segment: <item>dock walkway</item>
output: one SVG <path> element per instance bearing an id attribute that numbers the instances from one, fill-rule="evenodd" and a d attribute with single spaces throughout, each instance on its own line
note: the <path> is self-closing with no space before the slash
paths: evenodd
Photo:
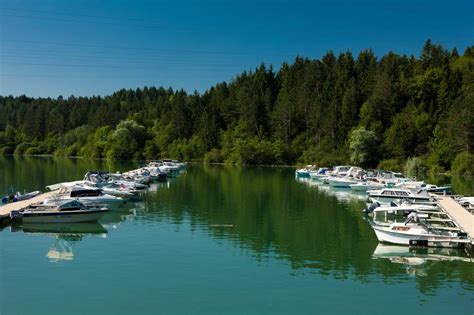
<path id="1" fill-rule="evenodd" d="M 39 203 L 50 197 L 51 197 L 57 193 L 56 191 L 52 191 L 50 192 L 44 193 L 33 198 L 26 200 L 11 203 L 5 204 L 7 205 L 0 206 L 0 221 L 2 221 L 6 218 L 9 219 L 10 213 L 13 211 L 22 209 L 34 203 Z"/>
<path id="2" fill-rule="evenodd" d="M 471 239 L 474 239 L 474 217 L 469 211 L 464 208 L 459 204 L 452 198 L 448 196 L 444 197 L 438 197 L 438 201 L 439 205 L 459 226 L 461 228 L 467 233 Z"/>

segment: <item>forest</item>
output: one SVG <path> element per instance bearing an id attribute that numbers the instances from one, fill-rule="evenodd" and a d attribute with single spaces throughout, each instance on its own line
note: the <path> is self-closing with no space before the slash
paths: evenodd
<path id="1" fill-rule="evenodd" d="M 449 50 L 429 40 L 424 45 L 419 57 L 403 55 L 390 52 L 379 58 L 371 49 L 362 50 L 356 57 L 349 51 L 336 55 L 330 50 L 320 60 L 298 57 L 291 63 L 284 63 L 277 71 L 264 64 L 235 76 L 231 81 L 219 83 L 202 93 L 159 87 L 145 87 L 134 90 L 122 89 L 108 96 L 40 98 L 0 96 L 0 155 L 25 155 L 48 154 L 89 158 L 104 158 L 113 160 L 174 158 L 187 161 L 202 161 L 210 163 L 286 165 L 304 164 L 329 165 L 350 163 L 367 167 L 400 170 L 408 159 L 415 159 L 429 170 L 436 172 L 451 171 L 460 174 L 472 174 L 474 167 L 474 46 L 470 46 L 462 54 L 455 49 Z"/>

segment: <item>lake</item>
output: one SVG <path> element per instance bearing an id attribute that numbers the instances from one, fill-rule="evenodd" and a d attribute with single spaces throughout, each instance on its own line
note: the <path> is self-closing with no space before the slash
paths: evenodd
<path id="1" fill-rule="evenodd" d="M 472 258 L 466 252 L 441 249 L 410 249 L 406 247 L 379 245 L 376 237 L 361 211 L 365 206 L 365 197 L 305 181 L 295 180 L 293 168 L 203 166 L 190 165 L 185 173 L 167 183 L 154 183 L 140 201 L 130 202 L 120 210 L 109 214 L 96 224 L 6 226 L 0 232 L 0 314 L 317 314 L 363 314 L 372 313 L 395 314 L 472 314 L 474 305 L 474 278 Z M 137 163 L 107 163 L 103 161 L 23 157 L 0 158 L 0 191 L 5 192 L 10 185 L 29 191 L 62 181 L 81 179 L 87 170 L 122 171 L 138 167 Z M 472 194 L 472 180 L 452 179 L 453 188 L 460 193 Z"/>

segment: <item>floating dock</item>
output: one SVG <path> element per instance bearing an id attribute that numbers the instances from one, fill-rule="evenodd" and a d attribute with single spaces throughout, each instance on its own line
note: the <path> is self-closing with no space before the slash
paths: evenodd
<path id="1" fill-rule="evenodd" d="M 448 214 L 457 225 L 468 234 L 468 236 L 471 241 L 471 246 L 474 245 L 474 217 L 468 210 L 464 208 L 451 197 L 449 196 L 435 196 L 438 200 L 438 204 L 441 209 Z"/>
<path id="2" fill-rule="evenodd" d="M 53 196 L 56 194 L 56 191 L 52 191 L 50 192 L 44 193 L 34 197 L 34 198 L 29 199 L 6 204 L 7 205 L 0 206 L 0 223 L 6 223 L 10 221 L 10 213 L 13 211 L 20 210 L 27 207 L 32 204 L 37 203 L 43 202 L 44 200 Z"/>

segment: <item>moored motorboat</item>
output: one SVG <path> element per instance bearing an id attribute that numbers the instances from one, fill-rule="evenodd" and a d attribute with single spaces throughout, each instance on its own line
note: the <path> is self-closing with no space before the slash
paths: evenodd
<path id="1" fill-rule="evenodd" d="M 310 178 L 310 173 L 314 171 L 315 166 L 311 165 L 306 165 L 305 167 L 301 169 L 297 169 L 295 172 L 296 177 L 303 178 Z"/>
<path id="2" fill-rule="evenodd" d="M 388 226 L 380 225 L 372 222 L 372 227 L 379 241 L 389 243 L 401 245 L 423 246 L 444 247 L 459 247 L 468 242 L 465 233 L 458 229 L 447 229 L 433 228 L 427 225 L 417 222 L 395 222 Z"/>
<path id="3" fill-rule="evenodd" d="M 359 182 L 352 178 L 348 177 L 338 178 L 339 177 L 335 177 L 328 180 L 329 185 L 336 188 L 349 188 L 352 187 L 350 186 Z"/>
<path id="4" fill-rule="evenodd" d="M 439 186 L 430 184 L 426 184 L 422 189 L 426 190 L 427 192 L 434 193 L 442 193 L 447 194 L 451 193 L 451 185 L 449 185 Z"/>
<path id="5" fill-rule="evenodd" d="M 328 176 L 327 174 L 329 170 L 328 168 L 322 167 L 324 168 L 320 168 L 316 171 L 313 171 L 309 174 L 311 179 L 314 180 L 320 180 L 325 177 Z"/>
<path id="6" fill-rule="evenodd" d="M 99 189 L 80 186 L 74 186 L 72 187 L 62 187 L 55 196 L 45 199 L 44 204 L 49 205 L 53 205 L 63 201 L 73 200 L 77 200 L 85 205 L 106 205 L 110 210 L 114 209 L 118 207 L 124 203 L 124 199 L 120 197 L 116 197 L 111 195 L 105 194 Z"/>
<path id="7" fill-rule="evenodd" d="M 391 188 L 385 188 L 378 190 L 368 190 L 367 192 L 372 202 L 377 202 L 385 204 L 390 204 L 391 202 L 400 203 L 404 200 L 415 202 L 427 202 L 432 199 L 426 191 L 422 191 L 419 193 L 414 193 L 408 190 Z"/>
<path id="8" fill-rule="evenodd" d="M 381 183 L 373 181 L 362 181 L 364 182 L 359 182 L 351 184 L 350 186 L 351 190 L 356 191 L 362 192 L 366 192 L 369 190 L 374 190 L 381 189 L 385 187 L 385 185 Z"/>
<path id="9" fill-rule="evenodd" d="M 12 211 L 10 215 L 12 220 L 20 220 L 25 223 L 70 223 L 91 222 L 98 221 L 109 210 L 105 207 L 88 207 L 76 200 L 72 200 L 65 202 L 59 203 L 52 205 L 42 203 L 40 204 L 33 204 L 19 211 Z"/>

